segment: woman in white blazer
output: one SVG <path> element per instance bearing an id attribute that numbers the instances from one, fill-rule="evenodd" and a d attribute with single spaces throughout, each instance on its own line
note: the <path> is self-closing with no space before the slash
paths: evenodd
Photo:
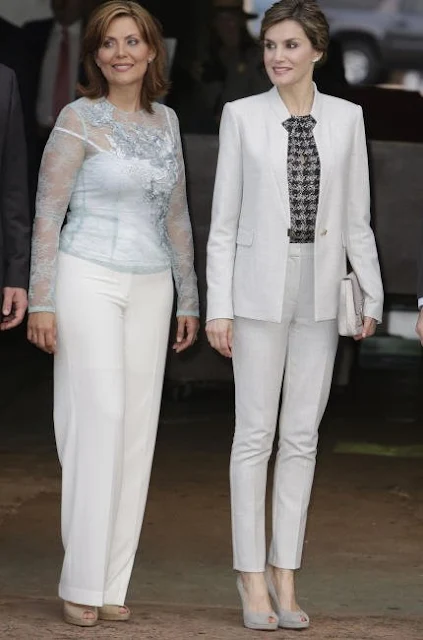
<path id="1" fill-rule="evenodd" d="M 369 179 L 364 124 L 360 106 L 319 93 L 312 81 L 314 64 L 324 59 L 329 40 L 328 23 L 315 0 L 283 0 L 274 4 L 265 14 L 261 29 L 265 68 L 274 86 L 269 92 L 225 104 L 221 122 L 220 143 L 208 248 L 208 303 L 206 332 L 211 345 L 225 356 L 233 358 L 236 398 L 236 425 L 230 465 L 234 566 L 239 572 L 237 583 L 242 601 L 245 626 L 258 629 L 307 628 L 309 619 L 296 603 L 293 572 L 300 566 L 308 506 L 314 472 L 319 424 L 328 400 L 338 338 L 336 321 L 340 281 L 345 274 L 347 256 L 364 291 L 364 330 L 356 339 L 372 336 L 382 315 L 383 291 L 374 237 L 370 225 Z M 265 495 L 268 461 L 271 454 L 283 381 L 282 404 L 279 419 L 279 444 L 274 474 L 272 539 L 266 567 L 265 528 Z M 269 594 L 275 603 L 272 611 Z"/>

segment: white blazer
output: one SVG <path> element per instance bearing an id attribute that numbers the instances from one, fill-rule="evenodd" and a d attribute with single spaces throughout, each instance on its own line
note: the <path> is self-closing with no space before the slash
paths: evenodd
<path id="1" fill-rule="evenodd" d="M 287 174 L 288 131 L 281 124 L 291 116 L 274 86 L 271 91 L 225 104 L 221 120 L 219 152 L 213 199 L 211 227 L 207 247 L 207 274 L 208 294 L 207 319 L 241 317 L 276 322 L 281 322 L 289 241 L 290 207 Z M 370 197 L 368 163 L 362 108 L 347 101 L 319 93 L 315 86 L 315 97 L 311 113 L 317 122 L 314 133 L 321 164 L 320 189 L 315 235 L 315 320 L 335 319 L 337 315 L 340 279 L 346 274 L 346 253 L 365 294 L 364 314 L 381 322 L 383 305 L 383 290 L 374 236 L 370 226 Z"/>

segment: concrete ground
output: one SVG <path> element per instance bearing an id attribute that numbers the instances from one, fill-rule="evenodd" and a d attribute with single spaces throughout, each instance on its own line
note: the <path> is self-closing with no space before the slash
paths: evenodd
<path id="1" fill-rule="evenodd" d="M 269 638 L 268 634 L 243 629 L 231 564 L 228 464 L 233 425 L 233 390 L 227 386 L 194 387 L 190 398 L 176 402 L 169 391 L 165 392 L 148 504 L 139 549 L 127 600 L 134 614 L 129 624 L 106 623 L 84 631 L 62 623 L 56 591 L 62 555 L 60 536 L 60 470 L 56 459 L 51 420 L 51 360 L 25 343 L 20 332 L 1 339 L 0 450 L 0 638 L 23 639 L 108 638 L 178 640 L 203 637 L 214 640 Z M 372 639 L 423 640 L 423 431 L 422 374 L 419 355 L 414 348 L 395 355 L 373 348 L 363 352 L 348 392 L 341 393 L 334 389 L 321 429 L 320 450 L 304 555 L 304 565 L 298 576 L 299 601 L 312 617 L 312 627 L 299 635 L 314 640 Z M 299 633 L 280 630 L 270 637 L 294 639 Z"/>

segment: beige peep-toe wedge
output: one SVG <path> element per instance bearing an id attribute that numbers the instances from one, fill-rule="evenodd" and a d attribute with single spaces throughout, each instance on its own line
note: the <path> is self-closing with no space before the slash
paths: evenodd
<path id="1" fill-rule="evenodd" d="M 127 621 L 130 617 L 131 613 L 129 608 L 125 605 L 104 605 L 98 609 L 98 615 L 99 619 L 107 621 Z M 123 609 L 125 611 L 120 611 Z"/>
<path id="2" fill-rule="evenodd" d="M 97 607 L 85 605 L 81 605 L 66 601 L 63 602 L 63 617 L 66 623 L 82 627 L 92 627 L 98 624 L 98 614 Z M 94 614 L 94 617 L 86 617 L 87 613 Z"/>

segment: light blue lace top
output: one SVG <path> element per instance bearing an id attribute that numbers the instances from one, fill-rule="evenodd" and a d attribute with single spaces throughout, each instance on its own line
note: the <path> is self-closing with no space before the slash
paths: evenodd
<path id="1" fill-rule="evenodd" d="M 178 295 L 177 315 L 199 315 L 197 282 L 193 264 L 193 247 L 191 226 L 187 207 L 184 164 L 177 118 L 172 110 L 161 104 L 154 104 L 154 114 L 149 114 L 144 110 L 134 113 L 120 111 L 104 98 L 96 101 L 82 98 L 65 107 L 58 119 L 46 146 L 40 170 L 32 246 L 32 259 L 29 298 L 29 311 L 55 311 L 55 282 L 58 249 L 78 257 L 121 271 L 146 274 L 172 269 Z M 66 225 L 62 224 L 68 211 Z"/>

